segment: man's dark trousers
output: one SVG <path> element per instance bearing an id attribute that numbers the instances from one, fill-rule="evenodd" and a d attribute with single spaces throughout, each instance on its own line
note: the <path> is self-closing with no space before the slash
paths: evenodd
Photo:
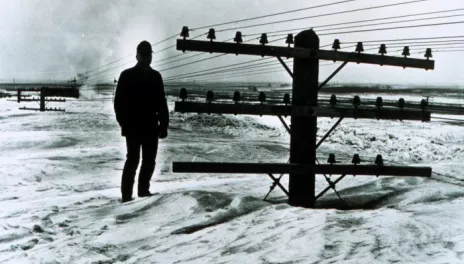
<path id="1" fill-rule="evenodd" d="M 156 132 L 155 134 L 149 136 L 147 135 L 133 134 L 126 135 L 127 154 L 122 176 L 121 189 L 123 201 L 132 199 L 132 192 L 137 168 L 139 164 L 140 156 L 140 151 L 142 148 L 142 164 L 139 172 L 138 187 L 138 195 L 143 196 L 149 193 L 150 181 L 154 171 L 156 162 L 155 162 L 158 146 L 158 137 Z"/>

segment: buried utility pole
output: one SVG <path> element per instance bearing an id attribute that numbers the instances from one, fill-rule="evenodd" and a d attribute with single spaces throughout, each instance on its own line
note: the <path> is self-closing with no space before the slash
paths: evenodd
<path id="1" fill-rule="evenodd" d="M 330 188 L 335 189 L 335 185 L 347 175 L 374 176 L 390 176 L 431 177 L 431 167 L 384 166 L 382 155 L 377 155 L 374 164 L 362 165 L 358 153 L 353 156 L 352 164 L 337 164 L 334 153 L 329 156 L 328 164 L 319 164 L 316 155 L 316 150 L 341 122 L 344 118 L 369 119 L 430 121 L 430 111 L 428 111 L 426 101 L 421 102 L 421 110 L 409 108 L 405 103 L 404 99 L 400 98 L 397 105 L 385 108 L 382 98 L 378 97 L 375 103 L 365 103 L 357 96 L 349 103 L 338 102 L 336 96 L 332 95 L 329 103 L 318 103 L 318 93 L 348 62 L 424 69 L 434 69 L 434 61 L 427 59 L 387 56 L 385 44 L 380 47 L 379 54 L 364 54 L 361 41 L 354 52 L 338 51 L 340 42 L 336 39 L 331 50 L 319 50 L 319 36 L 312 30 L 307 30 L 300 33 L 295 37 L 294 48 L 289 46 L 294 41 L 287 37 L 288 47 L 276 46 L 268 46 L 266 33 L 262 35 L 260 45 L 252 44 L 214 42 L 215 34 L 208 34 L 209 41 L 187 40 L 188 28 L 184 27 L 181 34 L 183 39 L 177 39 L 177 49 L 184 51 L 198 51 L 203 52 L 276 57 L 293 79 L 292 99 L 289 94 L 285 94 L 283 104 L 265 103 L 266 95 L 262 91 L 257 99 L 261 104 L 240 102 L 240 93 L 236 91 L 233 98 L 234 103 L 219 102 L 214 104 L 214 91 L 208 91 L 205 103 L 196 101 L 186 102 L 187 92 L 185 88 L 181 89 L 180 97 L 182 101 L 175 103 L 175 111 L 183 113 L 205 113 L 261 115 L 277 115 L 290 134 L 290 156 L 289 163 L 237 163 L 187 162 L 173 162 L 173 173 L 246 173 L 253 174 L 260 173 L 269 175 L 274 182 L 274 187 L 278 185 L 288 197 L 291 205 L 311 208 L 315 207 L 315 202 Z M 340 67 L 319 85 L 319 60 L 342 61 Z M 329 131 L 317 142 L 317 117 L 335 117 L 339 119 Z M 315 175 L 324 175 L 330 186 L 316 196 L 315 190 Z M 277 173 L 290 175 L 288 191 L 279 183 L 281 177 L 273 177 Z M 282 58 L 294 58 L 293 73 L 286 65 Z M 291 128 L 287 125 L 281 116 L 291 116 Z M 331 181 L 327 176 L 341 175 L 337 180 Z"/>
<path id="2" fill-rule="evenodd" d="M 17 103 L 24 102 L 39 102 L 39 108 L 23 107 L 18 108 L 21 110 L 31 110 L 43 112 L 48 111 L 60 112 L 64 112 L 66 110 L 61 108 L 56 108 L 46 107 L 46 103 L 62 103 L 67 101 L 63 98 L 46 98 L 52 96 L 77 97 L 78 97 L 78 90 L 72 90 L 65 88 L 56 88 L 43 87 L 39 88 L 22 88 L 24 89 L 18 88 L 17 91 Z M 39 97 L 37 98 L 25 98 L 21 95 L 26 92 L 38 93 Z"/>
<path id="3" fill-rule="evenodd" d="M 317 107 L 318 91 L 319 59 L 316 56 L 308 58 L 294 58 L 293 72 L 292 107 Z M 316 148 L 317 116 L 298 116 L 292 113 L 291 118 L 292 126 L 290 144 L 290 163 L 297 164 L 306 164 L 314 166 L 316 157 Z M 290 173 L 289 184 L 289 202 L 291 205 L 300 206 L 314 207 L 315 199 L 315 175 L 314 170 L 306 173 Z M 315 50 L 319 50 L 319 39 L 313 30 L 308 30 L 302 32 L 295 36 L 295 48 L 305 48 Z"/>

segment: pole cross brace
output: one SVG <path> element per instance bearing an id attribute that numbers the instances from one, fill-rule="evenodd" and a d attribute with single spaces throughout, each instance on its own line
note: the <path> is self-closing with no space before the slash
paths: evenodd
<path id="1" fill-rule="evenodd" d="M 325 86 L 341 69 L 345 67 L 348 62 L 349 61 L 344 61 L 343 64 L 340 65 L 326 80 L 319 85 L 318 90 L 319 90 Z"/>
<path id="2" fill-rule="evenodd" d="M 346 175 L 347 174 L 342 174 L 341 176 L 334 181 L 333 182 L 328 179 L 329 185 L 328 187 L 327 187 L 316 196 L 315 199 L 316 200 L 323 196 L 328 190 L 333 189 L 336 193 L 335 186 L 336 184 L 343 179 Z"/>
<path id="3" fill-rule="evenodd" d="M 279 120 L 280 120 L 286 129 L 289 134 L 291 134 L 291 130 L 287 123 L 285 121 L 282 117 L 281 115 L 278 115 Z"/>
<path id="4" fill-rule="evenodd" d="M 277 186 L 279 186 L 282 191 L 288 196 L 289 196 L 289 193 L 285 188 L 280 182 L 281 179 L 284 174 L 283 174 L 278 178 L 277 178 L 270 173 L 268 173 L 269 177 L 273 180 L 273 184 L 271 185 L 269 193 L 268 193 L 264 199 L 265 200 L 272 190 Z"/>
<path id="5" fill-rule="evenodd" d="M 281 58 L 280 56 L 277 56 L 277 58 L 281 64 L 282 64 L 285 69 L 289 74 L 293 79 L 293 74 L 286 64 Z"/>
<path id="6" fill-rule="evenodd" d="M 324 142 L 327 137 L 329 137 L 329 136 L 336 128 L 341 122 L 343 119 L 343 117 L 341 117 L 332 127 L 321 139 L 317 144 L 316 147 L 316 149 Z"/>

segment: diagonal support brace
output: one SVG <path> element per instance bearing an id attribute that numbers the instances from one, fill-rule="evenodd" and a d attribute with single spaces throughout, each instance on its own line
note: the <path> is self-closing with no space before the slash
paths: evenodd
<path id="1" fill-rule="evenodd" d="M 332 127 L 321 139 L 317 144 L 316 146 L 316 150 L 325 140 L 336 128 L 341 122 L 343 119 L 343 117 L 341 117 Z"/>
<path id="2" fill-rule="evenodd" d="M 291 133 L 290 127 L 288 125 L 282 117 L 283 116 L 278 115 L 279 120 L 280 120 L 286 129 L 289 134 Z"/>
<path id="3" fill-rule="evenodd" d="M 268 173 L 269 177 L 275 182 L 273 184 L 274 186 L 270 188 L 274 189 L 276 184 L 278 186 L 279 186 L 286 195 L 289 196 L 289 192 L 284 188 L 280 182 L 280 180 L 281 178 L 278 179 L 274 177 L 271 173 Z"/>
<path id="4" fill-rule="evenodd" d="M 344 174 L 342 175 L 333 182 L 316 196 L 315 199 L 316 200 L 323 196 L 324 194 L 334 186 L 346 176 L 346 174 Z"/>
<path id="5" fill-rule="evenodd" d="M 289 74 L 293 79 L 293 74 L 286 64 L 285 63 L 281 58 L 282 57 L 277 56 L 277 58 L 281 64 L 282 64 L 285 69 Z"/>
<path id="6" fill-rule="evenodd" d="M 324 86 L 339 72 L 348 62 L 349 61 L 344 61 L 328 78 L 323 82 L 319 85 L 318 90 L 320 90 Z"/>

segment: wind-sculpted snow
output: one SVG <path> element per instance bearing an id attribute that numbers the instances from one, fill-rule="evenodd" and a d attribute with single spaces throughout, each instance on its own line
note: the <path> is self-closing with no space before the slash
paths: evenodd
<path id="1" fill-rule="evenodd" d="M 0 107 L 0 180 L 0 263 L 267 263 L 464 263 L 464 135 L 461 127 L 446 122 L 434 123 L 364 120 L 344 120 L 334 134 L 317 150 L 320 163 L 326 162 L 329 153 L 335 153 L 339 162 L 350 163 L 353 153 L 359 153 L 364 163 L 372 163 L 376 154 L 382 154 L 387 164 L 432 166 L 433 178 L 355 177 L 349 175 L 336 186 L 343 201 L 331 190 L 319 200 L 316 209 L 290 208 L 283 192 L 276 188 L 267 201 L 262 201 L 272 182 L 266 175 L 218 174 L 176 174 L 171 171 L 172 161 L 259 162 L 288 162 L 289 138 L 276 117 L 221 116 L 171 113 L 171 126 L 167 140 L 161 140 L 151 190 L 156 195 L 148 198 L 140 198 L 123 205 L 119 202 L 120 179 L 125 156 L 125 143 L 114 118 L 111 101 L 66 101 L 66 113 L 25 112 L 17 110 L 17 103 L 1 100 Z M 319 118 L 319 139 L 336 120 Z M 316 192 L 328 186 L 324 178 L 317 176 Z M 288 187 L 288 176 L 283 176 L 282 184 Z"/>
<path id="2" fill-rule="evenodd" d="M 231 136 L 257 135 L 262 136 L 276 137 L 280 136 L 281 131 L 271 126 L 262 123 L 254 117 L 244 116 L 223 115 L 213 114 L 210 115 L 206 114 L 189 114 L 171 113 L 171 118 L 174 122 L 172 127 L 184 130 L 187 132 L 194 131 L 200 131 L 204 133 L 208 133 L 223 134 Z"/>
<path id="3" fill-rule="evenodd" d="M 211 215 L 206 216 L 210 219 L 205 221 L 187 226 L 183 227 L 172 232 L 172 234 L 190 234 L 212 226 L 215 226 L 233 220 L 233 219 L 252 212 L 260 209 L 268 204 L 264 202 L 253 197 L 235 197 L 230 203 L 219 211 L 215 212 Z M 214 209 L 210 209 L 215 205 L 210 203 L 216 201 L 214 197 L 211 198 L 214 200 L 208 199 L 209 193 L 207 197 L 200 197 L 210 201 L 203 205 L 207 212 L 210 212 Z"/>

